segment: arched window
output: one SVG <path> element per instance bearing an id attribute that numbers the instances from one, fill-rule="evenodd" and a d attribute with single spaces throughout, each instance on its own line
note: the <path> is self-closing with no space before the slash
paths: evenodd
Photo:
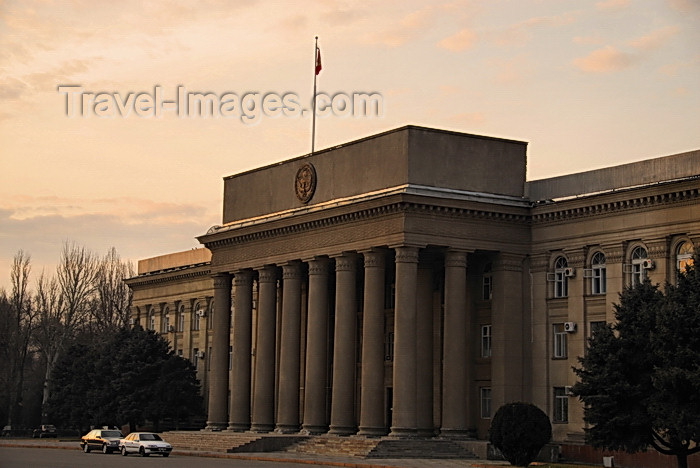
<path id="1" fill-rule="evenodd" d="M 207 318 L 208 327 L 209 329 L 213 329 L 213 323 L 214 305 L 214 301 L 212 300 L 209 305 L 208 317 Z"/>
<path id="2" fill-rule="evenodd" d="M 631 271 L 632 276 L 631 281 L 633 286 L 642 283 L 647 277 L 647 268 L 645 268 L 646 262 L 645 262 L 648 258 L 647 250 L 643 247 L 640 246 L 635 248 L 632 252 L 631 256 L 632 272 Z"/>
<path id="3" fill-rule="evenodd" d="M 492 290 L 493 286 L 492 277 L 492 266 L 490 262 L 484 266 L 483 270 L 482 283 L 482 300 L 488 301 L 492 299 Z"/>
<path id="4" fill-rule="evenodd" d="M 185 307 L 184 305 L 180 305 L 179 309 L 178 320 L 178 329 L 179 333 L 184 331 L 185 323 Z"/>
<path id="5" fill-rule="evenodd" d="M 152 307 L 149 314 L 149 329 L 154 331 L 156 330 L 155 317 L 155 311 Z"/>
<path id="6" fill-rule="evenodd" d="M 201 305 L 198 301 L 195 306 L 193 310 L 195 311 L 193 317 L 193 330 L 197 331 L 200 330 L 200 322 L 204 314 L 204 310 L 201 307 Z"/>
<path id="7" fill-rule="evenodd" d="M 689 241 L 685 241 L 678 246 L 676 253 L 676 267 L 678 271 L 684 272 L 688 266 L 693 264 L 693 255 L 694 251 L 693 244 Z"/>
<path id="8" fill-rule="evenodd" d="M 554 288 L 554 297 L 559 298 L 568 297 L 568 278 L 566 275 L 566 271 L 568 264 L 566 258 L 562 257 L 558 257 L 555 262 Z"/>
<path id="9" fill-rule="evenodd" d="M 592 272 L 591 277 L 591 290 L 592 294 L 606 294 L 606 259 L 604 253 L 600 252 L 596 252 L 591 259 L 591 268 Z"/>
<path id="10" fill-rule="evenodd" d="M 170 320 L 170 314 L 169 316 L 170 310 L 166 307 L 165 311 L 164 312 L 162 323 L 162 333 L 165 334 L 169 332 Z"/>

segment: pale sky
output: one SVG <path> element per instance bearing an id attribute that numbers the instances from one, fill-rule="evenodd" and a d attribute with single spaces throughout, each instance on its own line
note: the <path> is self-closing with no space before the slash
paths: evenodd
<path id="1" fill-rule="evenodd" d="M 311 116 L 262 117 L 252 124 L 230 117 L 179 116 L 173 111 L 141 117 L 132 112 L 128 116 L 66 115 L 66 93 L 59 92 L 58 86 L 81 86 L 84 93 L 154 94 L 159 86 L 164 100 L 174 100 L 180 85 L 190 92 L 247 94 L 294 93 L 305 107 L 312 95 L 314 38 L 318 34 L 323 66 L 318 78 L 318 90 L 327 94 L 365 92 L 383 96 L 383 116 L 360 117 L 329 116 L 317 119 L 317 150 L 409 124 L 526 141 L 528 145 L 528 179 L 537 179 L 700 149 L 700 0 L 464 0 L 427 2 L 407 0 L 361 1 L 199 1 L 0 0 L 0 287 L 9 287 L 9 264 L 18 248 L 32 254 L 33 278 L 44 268 L 53 273 L 64 240 L 74 241 L 102 255 L 113 245 L 124 258 L 135 260 L 199 246 L 195 238 L 220 222 L 224 176 L 309 153 Z"/>

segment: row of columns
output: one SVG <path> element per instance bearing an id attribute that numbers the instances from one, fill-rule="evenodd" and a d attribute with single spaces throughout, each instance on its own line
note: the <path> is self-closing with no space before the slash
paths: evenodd
<path id="1" fill-rule="evenodd" d="M 364 277 L 360 418 L 355 420 L 357 297 L 356 285 L 358 254 L 347 253 L 333 257 L 335 268 L 335 308 L 330 425 L 326 421 L 327 342 L 331 258 L 323 257 L 308 258 L 308 291 L 303 422 L 299 414 L 300 390 L 300 360 L 302 293 L 302 262 L 292 261 L 282 265 L 282 304 L 277 415 L 275 419 L 275 382 L 277 282 L 277 267 L 270 265 L 257 269 L 259 295 L 254 387 L 251 395 L 251 359 L 253 270 L 237 270 L 233 277 L 234 299 L 232 368 L 229 421 L 226 421 L 229 371 L 227 365 L 232 275 L 218 274 L 214 276 L 215 316 L 207 429 L 215 430 L 295 432 L 353 434 L 359 429 L 360 435 L 382 435 L 386 433 L 384 421 L 384 309 L 386 249 L 363 251 Z M 395 298 L 392 436 L 433 435 L 433 344 L 432 265 L 419 262 L 420 248 L 413 246 L 395 247 Z M 470 377 L 467 309 L 466 252 L 448 250 L 445 255 L 445 304 L 441 430 L 445 434 L 466 434 L 469 428 L 467 397 Z"/>

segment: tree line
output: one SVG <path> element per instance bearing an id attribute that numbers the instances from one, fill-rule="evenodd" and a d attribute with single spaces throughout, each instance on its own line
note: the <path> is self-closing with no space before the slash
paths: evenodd
<path id="1" fill-rule="evenodd" d="M 122 260 L 113 246 L 104 256 L 71 242 L 64 242 L 55 272 L 51 273 L 42 270 L 36 279 L 32 278 L 31 256 L 21 249 L 16 253 L 11 263 L 9 291 L 0 288 L 0 421 L 14 430 L 34 427 L 42 423 L 68 424 L 79 429 L 88 424 L 142 422 L 137 418 L 120 419 L 121 415 L 114 413 L 104 421 L 100 419 L 107 416 L 91 410 L 92 419 L 72 418 L 62 403 L 82 394 L 66 394 L 67 381 L 89 380 L 77 383 L 90 385 L 96 375 L 69 365 L 81 363 L 83 351 L 90 350 L 91 355 L 97 355 L 111 345 L 111 353 L 123 359 L 134 359 L 137 353 L 124 354 L 115 337 L 120 337 L 126 347 L 130 340 L 135 340 L 145 347 L 148 340 L 137 333 L 146 333 L 129 328 L 129 314 L 132 296 L 130 290 L 123 280 L 134 275 L 134 269 L 130 262 Z M 149 339 L 161 342 L 150 351 L 159 350 L 148 359 L 160 366 L 170 366 L 174 369 L 186 368 L 189 361 L 173 364 L 168 356 L 172 353 L 163 337 L 155 336 Z M 123 380 L 119 385 L 104 385 L 101 393 L 114 395 L 114 389 L 129 391 Z M 50 421 L 50 417 L 60 417 L 63 421 Z M 58 391 L 62 398 L 54 398 Z M 85 412 L 85 401 L 81 408 Z M 74 392 L 78 387 L 72 386 Z"/>

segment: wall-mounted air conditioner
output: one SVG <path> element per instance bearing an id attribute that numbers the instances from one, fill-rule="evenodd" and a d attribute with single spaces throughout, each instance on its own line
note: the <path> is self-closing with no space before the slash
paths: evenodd
<path id="1" fill-rule="evenodd" d="M 577 326 L 576 322 L 565 322 L 564 325 L 564 331 L 568 333 L 572 333 L 576 332 L 577 328 Z"/>

